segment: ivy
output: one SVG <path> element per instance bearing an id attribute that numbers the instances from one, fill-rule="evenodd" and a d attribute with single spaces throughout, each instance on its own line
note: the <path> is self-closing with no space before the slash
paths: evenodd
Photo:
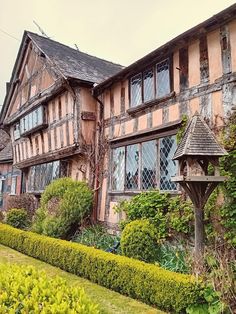
<path id="1" fill-rule="evenodd" d="M 176 137 L 177 137 L 177 144 L 179 144 L 185 132 L 188 122 L 188 117 L 187 115 L 183 115 L 182 118 L 181 126 L 178 130 Z"/>

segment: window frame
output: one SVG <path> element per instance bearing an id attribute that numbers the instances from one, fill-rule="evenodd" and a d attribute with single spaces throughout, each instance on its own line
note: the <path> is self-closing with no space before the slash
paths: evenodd
<path id="1" fill-rule="evenodd" d="M 173 83 L 172 58 L 173 57 L 169 56 L 157 62 L 156 62 L 139 72 L 129 78 L 129 109 L 132 109 L 137 107 L 143 104 L 167 97 L 170 95 L 173 90 Z M 166 61 L 168 62 L 169 84 L 169 91 L 167 94 L 158 96 L 157 90 L 158 91 L 157 71 L 158 65 L 165 62 Z M 133 79 L 140 75 L 141 77 L 141 103 L 133 104 L 132 101 L 132 87 L 131 83 Z M 153 73 L 153 97 L 147 100 L 145 100 L 144 81 L 144 73 L 148 72 L 150 71 L 154 72 Z"/>
<path id="2" fill-rule="evenodd" d="M 142 189 L 142 180 L 141 176 L 142 170 L 142 148 L 141 150 L 142 143 L 148 142 L 154 140 L 156 141 L 156 151 L 157 155 L 156 162 L 156 179 L 157 183 L 154 189 L 159 191 L 163 193 L 167 192 L 168 193 L 175 194 L 179 193 L 179 187 L 178 184 L 175 190 L 160 190 L 160 139 L 167 137 L 176 136 L 177 132 L 176 130 L 172 130 L 164 132 L 158 134 L 145 137 L 136 138 L 132 140 L 127 140 L 121 143 L 112 144 L 110 151 L 110 170 L 112 169 L 113 165 L 113 153 L 114 149 L 119 148 L 125 148 L 124 161 L 124 167 L 123 172 L 124 180 L 124 185 L 123 190 L 114 190 L 112 186 L 113 176 L 113 171 L 110 171 L 110 174 L 109 178 L 110 182 L 109 187 L 109 193 L 114 194 L 129 194 L 138 193 L 150 190 L 151 189 Z M 126 146 L 133 145 L 138 143 L 139 147 L 139 176 L 138 189 L 126 189 L 126 166 L 127 150 Z M 176 165 L 176 174 L 178 170 L 178 162 Z"/>
<path id="3" fill-rule="evenodd" d="M 66 177 L 68 174 L 68 168 L 69 164 L 68 160 L 54 160 L 46 163 L 39 164 L 29 167 L 27 184 L 27 192 L 35 194 L 40 194 L 44 191 L 48 184 L 49 184 L 54 180 L 62 177 Z M 50 181 L 47 185 L 46 181 Z M 38 181 L 35 179 L 39 177 Z M 40 186 L 39 190 L 36 188 Z M 48 176 L 48 178 L 45 177 Z M 43 176 L 42 174 L 43 171 Z M 41 184 L 44 183 L 46 184 Z"/>

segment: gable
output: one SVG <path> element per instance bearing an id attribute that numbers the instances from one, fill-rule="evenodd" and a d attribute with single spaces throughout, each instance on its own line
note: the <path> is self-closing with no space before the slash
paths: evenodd
<path id="1" fill-rule="evenodd" d="M 28 46 L 22 59 L 15 84 L 6 118 L 11 116 L 18 111 L 21 107 L 26 106 L 29 101 L 43 91 L 50 87 L 55 82 L 55 78 L 53 72 L 50 67 L 45 57 L 33 43 L 29 42 Z"/>

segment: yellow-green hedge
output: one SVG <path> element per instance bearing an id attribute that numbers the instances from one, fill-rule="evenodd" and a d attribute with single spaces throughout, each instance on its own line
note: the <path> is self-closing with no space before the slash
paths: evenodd
<path id="1" fill-rule="evenodd" d="M 183 312 L 189 305 L 200 302 L 200 297 L 201 287 L 192 276 L 180 274 L 165 270 L 157 266 L 148 264 L 129 258 L 108 253 L 89 247 L 75 243 L 70 242 L 47 237 L 30 232 L 23 231 L 0 223 L 0 243 L 10 247 L 35 258 L 39 259 L 64 270 L 88 279 L 92 281 L 108 288 L 150 304 L 154 305 L 162 309 L 176 313 Z"/>

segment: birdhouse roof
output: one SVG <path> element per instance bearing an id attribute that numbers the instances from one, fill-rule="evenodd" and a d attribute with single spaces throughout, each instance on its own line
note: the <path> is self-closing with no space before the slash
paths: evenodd
<path id="1" fill-rule="evenodd" d="M 196 112 L 189 123 L 186 129 L 182 139 L 178 146 L 174 155 L 173 159 L 179 159 L 184 156 L 192 156 L 215 156 L 219 157 L 227 154 L 226 150 L 219 144 L 214 134 L 206 123 L 203 119 L 200 114 Z"/>

